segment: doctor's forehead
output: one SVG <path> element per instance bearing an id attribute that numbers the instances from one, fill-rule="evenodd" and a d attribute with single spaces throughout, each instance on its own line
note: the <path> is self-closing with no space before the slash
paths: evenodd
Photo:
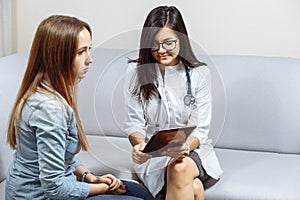
<path id="1" fill-rule="evenodd" d="M 154 39 L 156 41 L 164 41 L 172 39 L 178 39 L 178 36 L 175 31 L 172 30 L 168 28 L 165 27 L 161 29 L 160 30 L 155 36 Z"/>

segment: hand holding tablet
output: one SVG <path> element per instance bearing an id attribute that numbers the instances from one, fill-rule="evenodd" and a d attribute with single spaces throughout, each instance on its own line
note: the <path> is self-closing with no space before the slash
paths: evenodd
<path id="1" fill-rule="evenodd" d="M 181 145 L 183 144 L 196 127 L 197 126 L 189 126 L 185 127 L 179 127 L 166 129 L 162 129 L 156 132 L 151 138 L 145 147 L 143 151 L 144 153 L 148 153 L 155 157 L 161 156 L 161 152 L 171 147 Z"/>

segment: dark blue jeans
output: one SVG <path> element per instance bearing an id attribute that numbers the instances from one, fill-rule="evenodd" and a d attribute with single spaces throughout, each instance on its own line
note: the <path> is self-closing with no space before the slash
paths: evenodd
<path id="1" fill-rule="evenodd" d="M 128 181 L 123 181 L 122 179 L 122 181 L 126 186 L 126 193 L 122 194 L 123 195 L 104 194 L 92 196 L 87 198 L 86 200 L 148 200 L 149 198 L 149 194 L 147 189 L 140 184 L 138 184 L 134 182 Z"/>

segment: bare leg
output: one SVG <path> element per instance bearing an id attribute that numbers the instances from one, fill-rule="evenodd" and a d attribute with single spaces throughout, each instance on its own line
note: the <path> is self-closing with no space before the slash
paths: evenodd
<path id="1" fill-rule="evenodd" d="M 194 181 L 194 200 L 204 200 L 204 188 L 202 182 L 197 178 L 195 178 Z"/>
<path id="2" fill-rule="evenodd" d="M 181 160 L 182 161 L 176 162 L 176 161 L 171 163 L 168 167 L 167 174 L 167 185 L 166 200 L 183 200 L 181 199 L 190 200 L 194 200 L 194 194 L 195 196 L 194 189 L 194 179 L 199 175 L 199 171 L 196 164 L 195 163 L 191 158 L 187 157 L 186 157 Z"/>

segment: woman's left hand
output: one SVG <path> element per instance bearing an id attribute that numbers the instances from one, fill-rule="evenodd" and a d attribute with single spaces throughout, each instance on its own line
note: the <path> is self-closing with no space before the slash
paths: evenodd
<path id="1" fill-rule="evenodd" d="M 166 156 L 168 156 L 177 160 L 180 160 L 187 156 L 189 153 L 189 145 L 186 143 L 182 143 L 184 144 L 178 144 L 178 146 L 171 147 L 162 152 L 161 155 Z"/>

